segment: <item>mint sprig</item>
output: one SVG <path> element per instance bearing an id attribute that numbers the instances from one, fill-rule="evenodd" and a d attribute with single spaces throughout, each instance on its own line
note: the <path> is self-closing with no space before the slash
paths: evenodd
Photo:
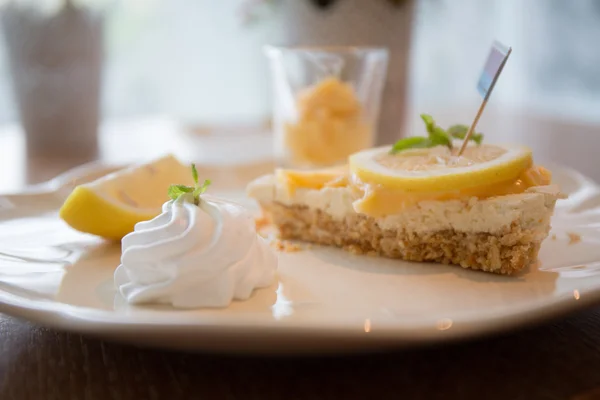
<path id="1" fill-rule="evenodd" d="M 421 114 L 421 119 L 424 121 L 428 135 L 427 137 L 410 137 L 399 140 L 391 147 L 390 154 L 395 154 L 404 150 L 422 148 L 430 148 L 442 145 L 452 149 L 452 139 L 464 139 L 469 128 L 465 125 L 453 125 L 447 131 L 437 125 L 432 117 L 427 114 Z M 483 139 L 483 134 L 479 133 L 475 133 L 469 138 L 479 145 Z"/>
<path id="2" fill-rule="evenodd" d="M 421 114 L 421 117 L 425 124 L 428 134 L 428 138 L 432 147 L 442 145 L 452 148 L 452 139 L 445 130 L 435 124 L 435 122 L 431 116 L 426 114 Z"/>
<path id="3" fill-rule="evenodd" d="M 176 200 L 180 197 L 189 193 L 191 193 L 195 205 L 199 205 L 200 201 L 200 197 L 208 188 L 211 183 L 211 180 L 206 180 L 201 184 L 199 184 L 199 179 L 197 170 L 195 164 L 191 164 L 192 175 L 194 182 L 194 186 L 189 186 L 177 184 L 170 185 L 168 192 L 169 197 L 173 200 Z"/>

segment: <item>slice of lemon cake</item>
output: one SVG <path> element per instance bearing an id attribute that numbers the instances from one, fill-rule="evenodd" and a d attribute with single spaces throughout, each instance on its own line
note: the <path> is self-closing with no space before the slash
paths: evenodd
<path id="1" fill-rule="evenodd" d="M 356 253 L 377 255 L 414 261 L 427 261 L 454 264 L 469 268 L 510 275 L 535 262 L 542 241 L 547 237 L 556 200 L 561 196 L 558 187 L 552 185 L 549 171 L 534 164 L 531 151 L 527 147 L 481 144 L 469 145 L 461 156 L 456 156 L 456 146 L 446 144 L 438 145 L 435 141 L 420 145 L 408 144 L 406 139 L 393 146 L 371 149 L 350 155 L 348 166 L 315 171 L 276 170 L 274 174 L 261 177 L 248 185 L 248 194 L 259 202 L 264 212 L 278 228 L 283 239 L 298 239 L 315 243 L 342 247 Z"/>

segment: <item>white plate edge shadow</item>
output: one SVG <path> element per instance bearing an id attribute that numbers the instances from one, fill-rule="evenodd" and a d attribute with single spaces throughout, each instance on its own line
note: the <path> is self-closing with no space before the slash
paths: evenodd
<path id="1" fill-rule="evenodd" d="M 493 315 L 475 322 L 459 321 L 450 329 L 438 329 L 435 325 L 413 326 L 404 329 L 397 326 L 372 325 L 367 335 L 362 326 L 356 326 L 351 329 L 346 325 L 324 327 L 315 325 L 274 324 L 269 326 L 262 323 L 256 325 L 245 323 L 223 324 L 217 320 L 213 320 L 179 322 L 175 324 L 157 324 L 155 320 L 137 321 L 116 320 L 114 312 L 83 308 L 63 303 L 28 299 L 0 290 L 0 312 L 23 318 L 48 326 L 63 330 L 105 336 L 110 336 L 151 330 L 158 335 L 189 330 L 190 333 L 214 335 L 229 331 L 234 327 L 250 335 L 301 335 L 307 338 L 319 338 L 328 342 L 333 342 L 338 339 L 348 339 L 362 342 L 357 348 L 369 348 L 387 343 L 396 346 L 413 343 L 425 343 L 468 338 L 488 333 L 504 331 L 519 326 L 524 326 L 550 319 L 600 302 L 600 287 L 580 290 L 580 297 L 575 301 L 569 296 L 559 296 L 537 305 L 533 304 L 516 312 Z M 46 183 L 21 193 L 8 194 L 7 197 L 29 195 L 40 193 L 51 194 L 70 189 L 74 182 L 79 182 L 119 169 L 115 167 L 94 163 L 78 167 Z M 562 208 L 568 210 L 576 208 L 589 197 L 589 187 L 594 186 L 597 195 L 600 191 L 592 181 L 581 174 L 568 168 L 559 168 L 573 177 L 588 193 L 575 193 L 571 198 L 571 202 Z M 183 346 L 175 344 L 171 346 L 160 346 L 177 348 Z M 372 341 L 376 338 L 382 341 L 378 344 Z"/>

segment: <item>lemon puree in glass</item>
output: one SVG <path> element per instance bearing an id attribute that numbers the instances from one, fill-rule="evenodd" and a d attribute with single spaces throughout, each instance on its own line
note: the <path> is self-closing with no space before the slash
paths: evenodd
<path id="1" fill-rule="evenodd" d="M 292 162 L 298 165 L 327 166 L 346 162 L 349 155 L 370 146 L 372 139 L 372 128 L 364 122 L 362 106 L 352 86 L 333 77 L 322 80 L 317 84 L 302 91 L 297 97 L 297 120 L 286 124 L 284 130 L 284 140 Z"/>

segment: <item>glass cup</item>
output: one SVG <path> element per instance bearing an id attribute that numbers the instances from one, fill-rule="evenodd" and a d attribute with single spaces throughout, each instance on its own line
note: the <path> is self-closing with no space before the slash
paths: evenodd
<path id="1" fill-rule="evenodd" d="M 273 125 L 275 141 L 275 156 L 279 166 L 290 168 L 321 168 L 346 163 L 350 154 L 372 146 L 376 135 L 383 86 L 385 81 L 388 58 L 388 49 L 363 47 L 283 47 L 267 46 L 264 51 L 270 62 L 273 86 Z"/>

